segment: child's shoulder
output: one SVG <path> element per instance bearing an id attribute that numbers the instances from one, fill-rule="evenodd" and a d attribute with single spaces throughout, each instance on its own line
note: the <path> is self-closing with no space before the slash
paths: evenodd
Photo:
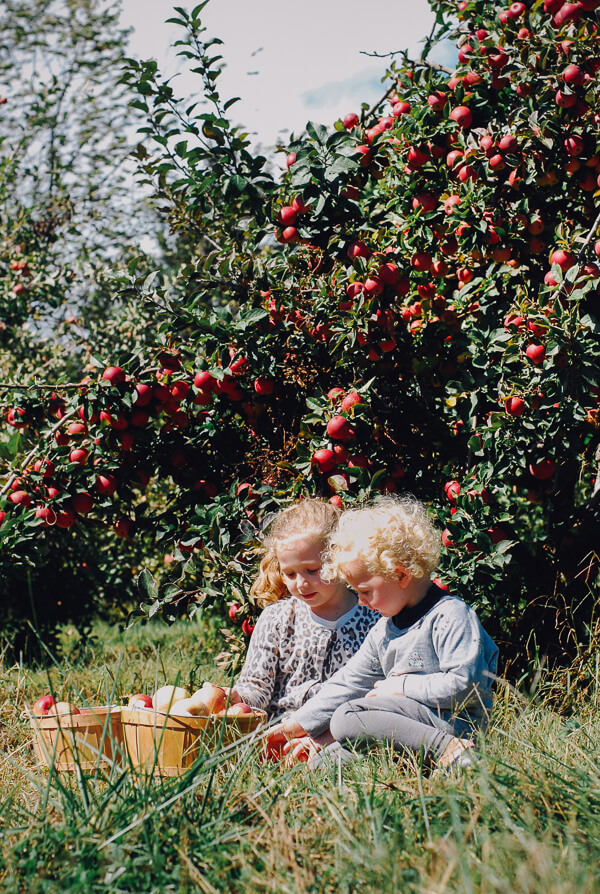
<path id="1" fill-rule="evenodd" d="M 293 613 L 295 609 L 293 597 L 285 597 L 268 604 L 261 610 L 260 618 L 269 619 L 280 619 Z"/>
<path id="2" fill-rule="evenodd" d="M 431 622 L 439 632 L 454 628 L 458 630 L 478 628 L 485 632 L 476 609 L 459 596 L 451 593 L 445 593 L 443 597 L 434 605 L 430 612 Z"/>

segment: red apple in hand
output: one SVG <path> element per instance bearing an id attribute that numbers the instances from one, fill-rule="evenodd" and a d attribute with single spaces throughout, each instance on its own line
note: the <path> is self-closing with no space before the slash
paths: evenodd
<path id="1" fill-rule="evenodd" d="M 55 698 L 51 695 L 45 695 L 36 700 L 31 709 L 31 713 L 36 716 L 48 715 L 51 707 L 55 704 Z"/>

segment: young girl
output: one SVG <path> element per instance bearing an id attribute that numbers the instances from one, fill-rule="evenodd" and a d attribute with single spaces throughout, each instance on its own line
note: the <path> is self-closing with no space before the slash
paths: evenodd
<path id="1" fill-rule="evenodd" d="M 317 691 L 325 681 L 354 655 L 377 619 L 377 615 L 358 603 L 356 595 L 349 590 L 345 583 L 334 576 L 326 581 L 321 576 L 322 552 L 339 519 L 340 511 L 329 502 L 307 499 L 280 513 L 269 528 L 258 577 L 251 591 L 259 603 L 265 605 L 252 634 L 245 663 L 240 676 L 230 694 L 231 702 L 242 701 L 276 716 L 298 708 Z"/>
<path id="2" fill-rule="evenodd" d="M 427 761 L 443 766 L 472 763 L 474 756 L 472 734 L 487 724 L 492 704 L 492 683 L 496 670 L 497 648 L 465 601 L 444 591 L 429 580 L 439 558 L 439 539 L 422 504 L 411 498 L 383 498 L 369 508 L 345 512 L 332 536 L 323 575 L 340 574 L 358 594 L 360 604 L 376 609 L 381 618 L 370 632 L 359 652 L 323 686 L 319 692 L 270 734 L 271 748 L 288 740 L 284 750 L 297 757 L 307 750 L 313 755 L 322 748 L 344 760 L 352 757 L 342 744 L 362 746 L 388 740 L 397 751 L 423 752 Z"/>

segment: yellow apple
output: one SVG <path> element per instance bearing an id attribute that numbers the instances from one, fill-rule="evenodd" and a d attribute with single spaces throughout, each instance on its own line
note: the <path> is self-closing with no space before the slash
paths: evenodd
<path id="1" fill-rule="evenodd" d="M 169 714 L 181 716 L 210 716 L 210 711 L 205 703 L 199 700 L 195 700 L 193 696 L 175 702 L 169 709 Z"/>
<path id="2" fill-rule="evenodd" d="M 66 714 L 73 715 L 79 714 L 80 712 L 79 708 L 73 704 L 66 702 L 58 702 L 51 706 L 48 712 L 49 715 L 62 715 Z"/>
<path id="3" fill-rule="evenodd" d="M 152 698 L 152 705 L 155 710 L 166 713 L 172 705 L 179 701 L 190 697 L 190 693 L 185 689 L 181 687 L 176 687 L 169 684 L 158 689 L 154 694 Z"/>

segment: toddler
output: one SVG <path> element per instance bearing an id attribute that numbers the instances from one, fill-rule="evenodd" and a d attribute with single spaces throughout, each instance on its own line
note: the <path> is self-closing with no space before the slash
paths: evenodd
<path id="1" fill-rule="evenodd" d="M 243 701 L 251 706 L 263 709 L 275 717 L 296 709 L 319 690 L 322 684 L 354 655 L 377 620 L 377 614 L 358 604 L 357 596 L 333 573 L 327 581 L 321 577 L 322 554 L 340 516 L 340 510 L 328 502 L 315 499 L 306 499 L 281 512 L 270 525 L 265 541 L 265 552 L 251 593 L 264 608 L 253 631 L 243 669 L 230 694 L 231 702 Z"/>
<path id="2" fill-rule="evenodd" d="M 346 512 L 331 536 L 323 576 L 340 574 L 357 593 L 360 603 L 376 610 L 381 617 L 356 655 L 295 713 L 272 731 L 269 743 L 272 748 L 288 739 L 284 751 L 301 758 L 309 736 L 313 767 L 323 756 L 313 757 L 322 748 L 344 760 L 353 757 L 342 745 L 367 746 L 380 741 L 390 742 L 397 751 L 424 752 L 426 761 L 442 766 L 472 763 L 476 756 L 470 736 L 487 725 L 492 703 L 492 684 L 496 670 L 498 649 L 481 625 L 474 610 L 461 599 L 442 590 L 429 579 L 439 559 L 439 538 L 422 504 L 411 497 L 387 497 L 366 508 Z"/>

